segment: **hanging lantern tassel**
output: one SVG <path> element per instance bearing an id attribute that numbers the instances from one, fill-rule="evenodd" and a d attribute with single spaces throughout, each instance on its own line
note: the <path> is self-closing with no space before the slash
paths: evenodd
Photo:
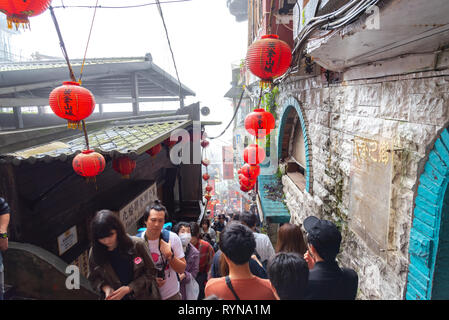
<path id="1" fill-rule="evenodd" d="M 13 23 L 18 31 L 19 25 L 25 29 L 30 29 L 29 17 L 36 16 L 42 13 L 47 10 L 52 0 L 32 0 L 10 1 L 4 0 L 0 2 L 0 11 L 7 15 L 7 24 L 9 29 L 12 29 Z"/>

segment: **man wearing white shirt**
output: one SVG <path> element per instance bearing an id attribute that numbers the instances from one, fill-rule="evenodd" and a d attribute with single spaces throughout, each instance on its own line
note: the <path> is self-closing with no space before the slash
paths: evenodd
<path id="1" fill-rule="evenodd" d="M 159 270 L 158 275 L 156 278 L 161 296 L 162 300 L 181 300 L 180 289 L 180 285 L 177 277 L 177 273 L 181 274 L 185 271 L 186 265 L 186 261 L 184 256 L 184 252 L 180 238 L 174 233 L 163 228 L 167 214 L 166 208 L 162 205 L 160 201 L 156 200 L 152 205 L 147 207 L 144 215 L 144 219 L 147 229 L 140 236 L 146 240 L 153 260 L 157 269 Z M 164 241 L 164 237 L 169 233 L 169 242 Z"/>
<path id="2" fill-rule="evenodd" d="M 246 211 L 240 215 L 239 220 L 249 228 L 252 230 L 256 241 L 256 250 L 260 257 L 262 263 L 265 268 L 269 258 L 275 255 L 275 252 L 272 244 L 268 236 L 265 234 L 255 232 L 256 224 L 256 219 L 257 219 L 256 215 Z"/>

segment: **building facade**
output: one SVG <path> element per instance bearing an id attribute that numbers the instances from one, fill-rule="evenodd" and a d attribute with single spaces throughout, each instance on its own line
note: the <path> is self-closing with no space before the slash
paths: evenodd
<path id="1" fill-rule="evenodd" d="M 289 37 L 294 44 L 292 68 L 287 76 L 276 81 L 279 91 L 276 100 L 276 133 L 271 142 L 277 152 L 277 162 L 291 222 L 301 225 L 306 217 L 313 215 L 334 221 L 342 232 L 343 240 L 338 260 L 344 266 L 354 268 L 360 277 L 358 299 L 448 299 L 449 278 L 447 263 L 449 256 L 448 208 L 446 202 L 449 156 L 448 123 L 449 67 L 446 48 L 448 31 L 442 12 L 449 12 L 449 5 L 443 1 L 428 3 L 419 0 L 407 5 L 394 1 L 375 1 L 375 7 L 366 7 L 346 23 L 343 14 L 339 24 L 330 20 L 303 38 L 312 18 L 319 25 L 321 17 L 344 9 L 355 14 L 360 7 L 351 7 L 353 1 L 322 1 L 300 1 L 289 13 L 293 26 Z M 274 16 L 280 23 L 278 7 L 270 11 L 263 1 L 249 1 L 249 30 L 260 30 L 259 34 L 249 35 L 250 43 L 269 31 L 261 21 L 266 17 Z M 259 86 L 247 76 L 248 90 L 257 96 Z M 262 15 L 253 15 L 251 9 L 256 3 L 262 7 Z M 399 14 L 408 18 L 399 21 Z M 282 40 L 289 36 L 279 35 Z"/>

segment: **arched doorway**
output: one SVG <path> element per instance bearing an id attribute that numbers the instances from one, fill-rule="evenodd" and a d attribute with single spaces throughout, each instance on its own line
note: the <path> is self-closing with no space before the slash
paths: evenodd
<path id="1" fill-rule="evenodd" d="M 413 225 L 411 230 L 409 247 L 410 261 L 407 283 L 406 300 L 449 299 L 449 191 L 447 187 L 449 180 L 449 133 L 446 127 L 442 132 L 429 155 L 424 171 L 420 177 L 414 212 Z"/>
<path id="2" fill-rule="evenodd" d="M 311 143 L 309 137 L 307 127 L 308 123 L 298 101 L 290 96 L 283 105 L 282 114 L 279 125 L 278 138 L 278 159 L 281 161 L 287 161 L 287 174 L 301 190 L 306 191 L 311 194 L 312 192 L 312 167 L 311 163 L 312 155 L 310 151 L 311 147 Z"/>

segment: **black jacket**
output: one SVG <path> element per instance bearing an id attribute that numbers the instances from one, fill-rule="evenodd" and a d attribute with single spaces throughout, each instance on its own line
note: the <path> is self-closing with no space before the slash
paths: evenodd
<path id="1" fill-rule="evenodd" d="M 341 269 L 335 261 L 333 262 L 317 262 L 314 267 L 309 273 L 309 279 L 306 294 L 306 300 L 355 300 L 358 286 L 358 275 L 354 270 L 345 268 Z"/>
<path id="2" fill-rule="evenodd" d="M 6 214 L 10 214 L 10 209 L 7 202 L 2 198 L 0 196 L 0 215 Z"/>

